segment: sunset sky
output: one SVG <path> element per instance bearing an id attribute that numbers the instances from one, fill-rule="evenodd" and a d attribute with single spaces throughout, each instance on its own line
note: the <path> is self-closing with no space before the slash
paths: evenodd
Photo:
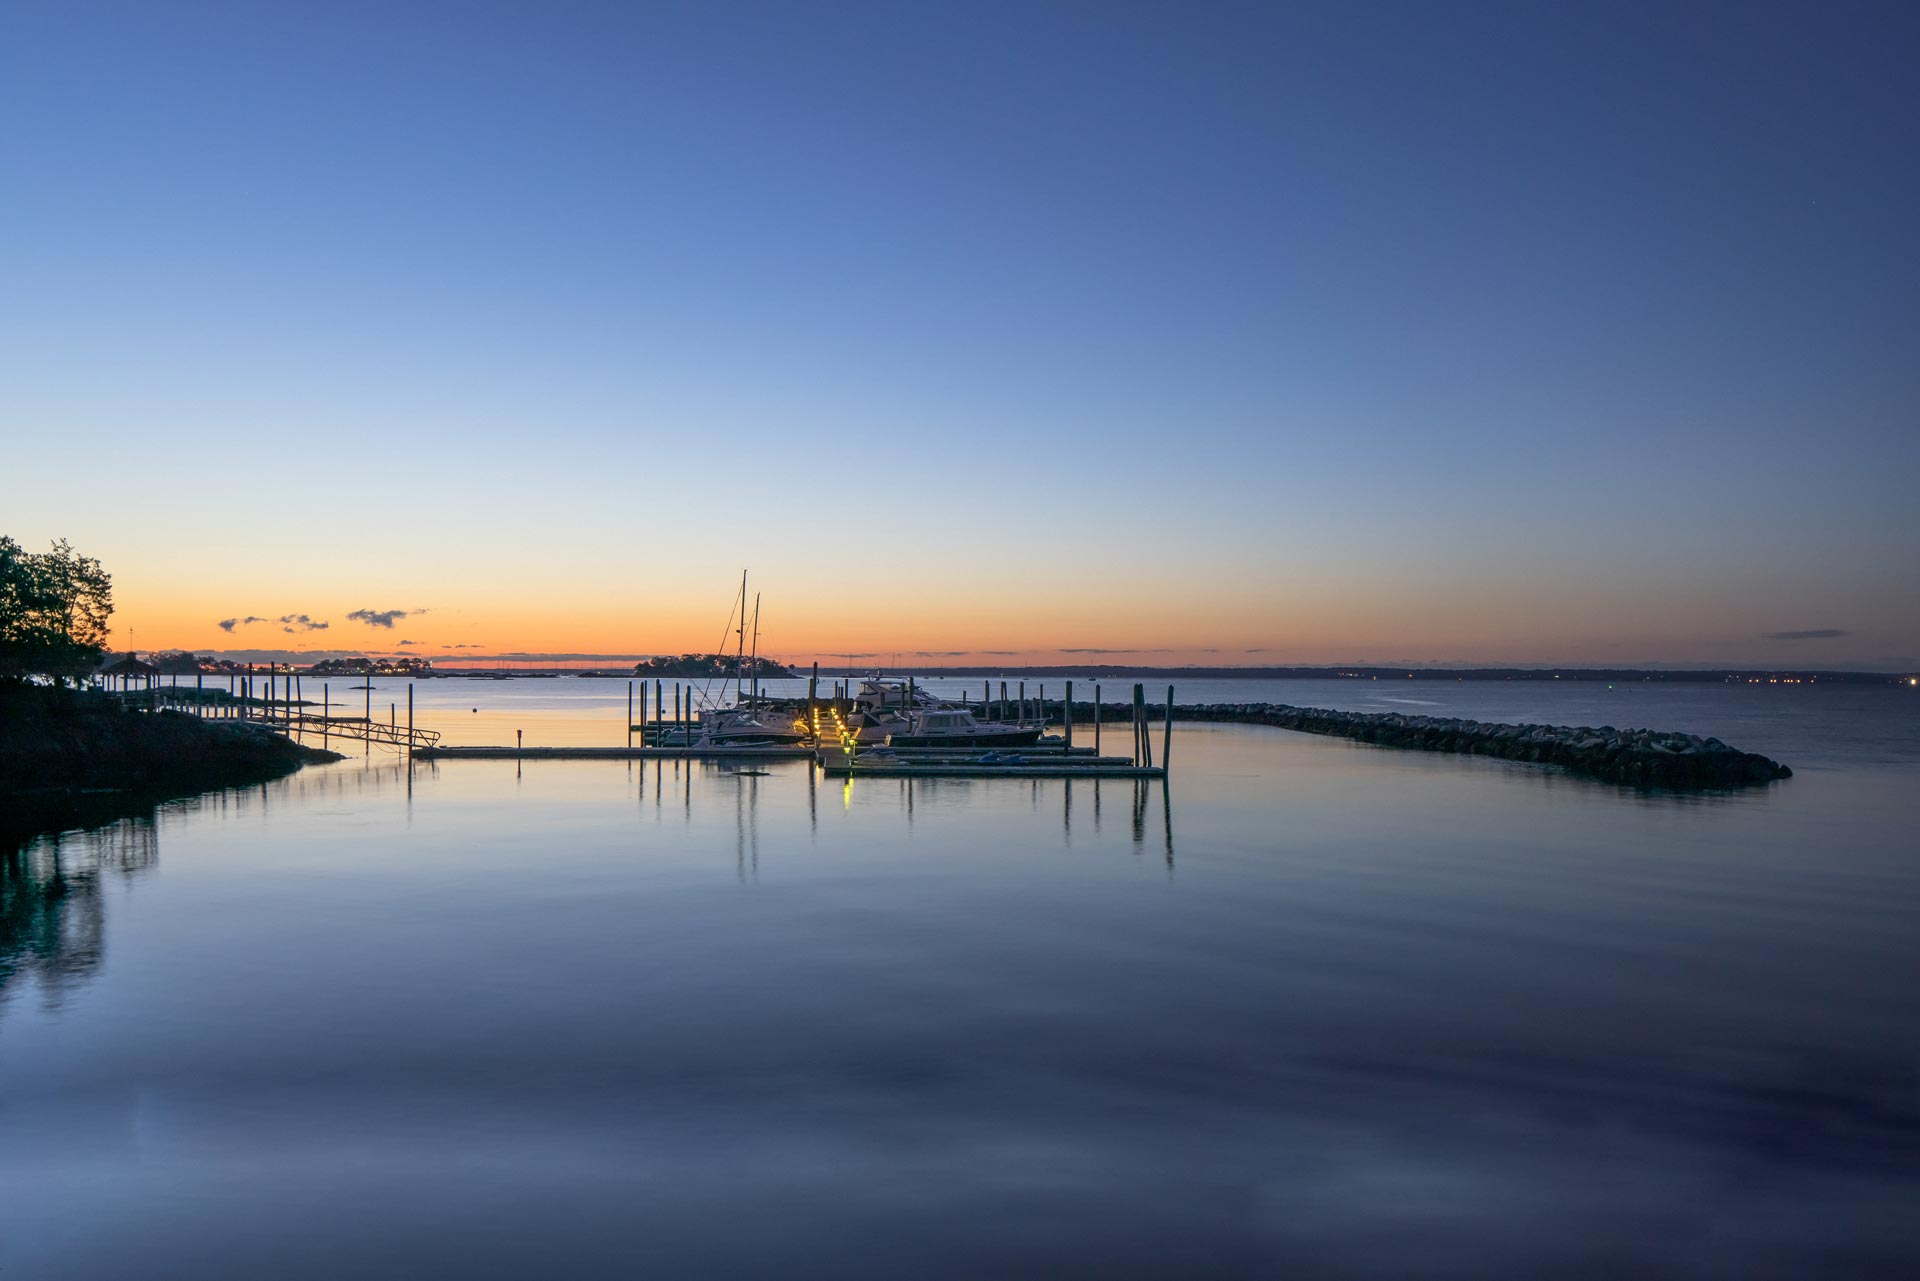
<path id="1" fill-rule="evenodd" d="M 764 595 L 762 651 L 792 661 L 854 653 L 921 662 L 1397 662 L 1920 667 L 1920 111 L 1920 5 L 1498 5 L 115 5 L 25 0 L 0 17 L 0 530 L 33 548 L 65 536 L 115 575 L 116 647 L 621 656 L 715 648 L 743 566 Z"/>

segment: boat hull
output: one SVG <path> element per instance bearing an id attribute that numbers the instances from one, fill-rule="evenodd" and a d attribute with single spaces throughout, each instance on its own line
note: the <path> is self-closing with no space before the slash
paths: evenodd
<path id="1" fill-rule="evenodd" d="M 1039 741 L 1043 733 L 1041 728 L 1010 728 L 1003 730 L 990 730 L 983 728 L 956 734 L 891 734 L 886 741 L 889 747 L 933 747 L 988 748 L 1032 746 Z"/>

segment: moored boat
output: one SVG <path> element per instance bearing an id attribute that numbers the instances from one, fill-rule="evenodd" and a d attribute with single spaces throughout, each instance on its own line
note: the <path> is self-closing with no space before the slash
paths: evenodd
<path id="1" fill-rule="evenodd" d="M 907 681 L 875 678 L 862 681 L 856 694 L 849 726 L 859 743 L 904 747 L 1006 748 L 1033 745 L 1039 741 L 1046 728 L 1045 718 L 1004 721 L 981 720 L 970 709 L 941 699 Z"/>

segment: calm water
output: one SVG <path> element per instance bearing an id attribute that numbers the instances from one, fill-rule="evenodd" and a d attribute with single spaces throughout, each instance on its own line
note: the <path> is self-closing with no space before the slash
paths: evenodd
<path id="1" fill-rule="evenodd" d="M 0 883 L 0 1277 L 1054 1276 L 1784 1276 L 1911 1273 L 1920 1257 L 1920 841 L 1920 699 L 1893 690 L 1539 687 L 1186 682 L 1182 701 L 1227 698 L 1696 730 L 1788 760 L 1799 776 L 1767 790 L 1713 798 L 1649 797 L 1516 764 L 1386 751 L 1255 727 L 1178 728 L 1172 783 L 825 780 L 785 762 L 756 777 L 718 765 L 456 762 L 406 771 L 379 752 L 20 850 Z M 454 741 L 622 742 L 624 681 L 425 682 L 415 713 Z M 405 707 L 403 687 L 376 681 L 375 704 Z"/>

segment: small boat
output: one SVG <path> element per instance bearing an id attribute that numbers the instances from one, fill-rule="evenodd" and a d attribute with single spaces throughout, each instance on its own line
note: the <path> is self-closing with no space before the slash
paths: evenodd
<path id="1" fill-rule="evenodd" d="M 861 744 L 883 744 L 893 748 L 910 747 L 1005 748 L 1036 745 L 1046 729 L 1045 718 L 1007 721 L 982 721 L 968 708 L 941 699 L 902 680 L 888 680 L 875 677 L 861 681 L 849 726 Z"/>
<path id="2" fill-rule="evenodd" d="M 731 707 L 705 710 L 692 723 L 663 725 L 655 745 L 667 747 L 705 748 L 761 746 L 796 746 L 808 741 L 812 735 L 805 723 L 794 717 L 753 703 L 745 703 Z"/>

